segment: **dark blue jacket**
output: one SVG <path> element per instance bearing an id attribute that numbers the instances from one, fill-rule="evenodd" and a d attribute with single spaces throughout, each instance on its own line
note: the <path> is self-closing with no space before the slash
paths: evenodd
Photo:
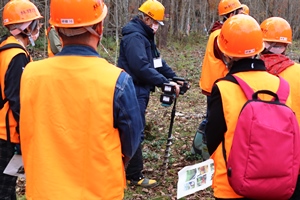
<path id="1" fill-rule="evenodd" d="M 151 89 L 155 86 L 161 86 L 165 83 L 169 82 L 168 79 L 176 76 L 175 72 L 168 66 L 164 60 L 162 60 L 162 67 L 158 68 L 154 68 L 153 58 L 157 58 L 160 57 L 160 54 L 156 47 L 154 39 L 154 34 L 152 29 L 136 16 L 122 29 L 122 35 L 123 35 L 120 46 L 120 53 L 118 61 L 118 67 L 124 69 L 128 74 L 132 76 L 133 82 L 137 85 L 149 86 Z"/>

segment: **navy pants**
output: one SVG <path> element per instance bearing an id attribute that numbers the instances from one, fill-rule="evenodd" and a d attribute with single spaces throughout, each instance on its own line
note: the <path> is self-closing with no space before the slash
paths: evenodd
<path id="1" fill-rule="evenodd" d="M 129 162 L 129 163 L 126 169 L 126 176 L 127 180 L 137 180 L 142 177 L 143 177 L 142 173 L 143 167 L 142 145 L 140 144 L 136 152 Z M 140 109 L 140 117 L 142 118 L 143 126 L 143 130 L 145 127 L 146 123 L 145 116 L 146 110 L 149 100 L 150 92 L 150 88 L 138 85 L 135 85 L 135 88 L 138 101 Z M 144 132 L 142 132 L 141 135 L 141 142 L 144 140 Z"/>

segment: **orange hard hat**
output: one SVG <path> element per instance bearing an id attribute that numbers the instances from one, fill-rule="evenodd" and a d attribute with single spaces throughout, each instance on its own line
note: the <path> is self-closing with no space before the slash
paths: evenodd
<path id="1" fill-rule="evenodd" d="M 242 7 L 242 5 L 239 0 L 221 0 L 218 6 L 218 11 L 220 16 L 227 14 L 236 10 Z"/>
<path id="2" fill-rule="evenodd" d="M 156 0 L 148 0 L 142 4 L 139 8 L 139 12 L 140 11 L 146 14 L 152 18 L 153 19 L 157 21 L 162 25 L 163 25 L 164 15 L 165 8 L 161 3 Z"/>
<path id="3" fill-rule="evenodd" d="M 33 3 L 28 0 L 11 0 L 4 6 L 2 20 L 3 18 L 3 25 L 6 26 L 12 24 L 16 24 L 20 23 L 29 22 L 38 19 L 43 18 L 37 8 Z"/>
<path id="4" fill-rule="evenodd" d="M 221 29 L 220 35 L 218 37 L 217 42 L 220 49 L 225 55 L 232 57 L 250 57 L 255 55 L 259 53 L 264 49 L 262 32 L 258 23 L 254 18 L 248 15 L 239 14 L 231 17 L 225 21 Z"/>
<path id="5" fill-rule="evenodd" d="M 107 7 L 102 0 L 51 0 L 50 7 L 50 18 L 49 23 L 56 27 L 67 28 L 72 28 L 90 26 L 98 23 L 104 20 L 107 14 Z"/>
<path id="6" fill-rule="evenodd" d="M 269 42 L 278 42 L 282 43 L 291 44 L 292 42 L 292 30 L 290 24 L 284 19 L 280 17 L 270 17 L 262 22 L 260 26 L 263 34 L 263 40 Z"/>
<path id="7" fill-rule="evenodd" d="M 250 13 L 249 7 L 247 5 L 243 4 L 242 5 L 242 13 L 245 14 L 249 15 Z"/>

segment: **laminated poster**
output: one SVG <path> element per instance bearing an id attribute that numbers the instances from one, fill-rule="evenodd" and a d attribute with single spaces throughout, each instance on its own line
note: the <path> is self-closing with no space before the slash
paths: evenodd
<path id="1" fill-rule="evenodd" d="M 214 172 L 214 164 L 213 159 L 209 159 L 205 161 L 191 166 L 187 166 L 182 169 L 178 172 L 177 194 L 177 199 L 179 199 L 183 197 L 194 193 L 198 191 L 203 190 L 211 186 L 212 184 L 212 179 Z"/>
<path id="2" fill-rule="evenodd" d="M 14 155 L 8 164 L 3 172 L 5 174 L 7 174 L 13 176 L 17 176 L 25 178 L 25 174 L 24 167 L 21 155 Z"/>

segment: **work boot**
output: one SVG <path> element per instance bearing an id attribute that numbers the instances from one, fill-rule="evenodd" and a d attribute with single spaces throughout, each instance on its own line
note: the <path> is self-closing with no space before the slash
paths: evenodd
<path id="1" fill-rule="evenodd" d="M 152 179 L 149 179 L 145 177 L 141 177 L 137 180 L 127 180 L 127 184 L 131 186 L 140 186 L 146 188 L 152 188 L 158 185 L 157 181 Z"/>
<path id="2" fill-rule="evenodd" d="M 194 154 L 198 154 L 202 156 L 203 160 L 204 161 L 210 158 L 210 156 L 208 152 L 206 137 L 206 135 L 204 131 L 205 127 L 206 126 L 201 123 L 198 128 L 196 133 L 194 137 L 191 149 L 191 153 Z"/>

